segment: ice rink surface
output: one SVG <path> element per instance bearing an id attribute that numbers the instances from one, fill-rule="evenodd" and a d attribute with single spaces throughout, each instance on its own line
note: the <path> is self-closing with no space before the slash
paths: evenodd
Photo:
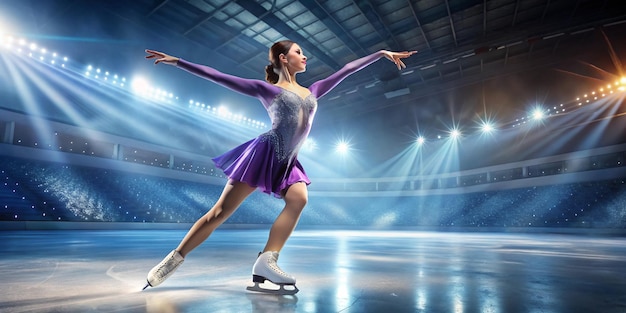
<path id="1" fill-rule="evenodd" d="M 148 271 L 173 249 L 185 234 L 184 230 L 100 230 L 0 231 L 0 312 L 460 312 L 512 313 L 517 312 L 626 312 L 626 239 L 615 236 L 512 233 L 452 233 L 448 232 L 296 230 L 281 253 L 278 264 L 282 269 L 296 277 L 300 292 L 294 296 L 276 296 L 245 291 L 251 283 L 251 269 L 259 250 L 263 248 L 268 231 L 259 229 L 226 229 L 216 231 L 211 238 L 190 254 L 177 272 L 160 286 L 142 291 Z"/>

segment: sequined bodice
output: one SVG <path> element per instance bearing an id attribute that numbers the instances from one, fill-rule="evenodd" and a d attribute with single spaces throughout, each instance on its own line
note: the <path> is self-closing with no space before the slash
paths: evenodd
<path id="1" fill-rule="evenodd" d="M 272 129 L 269 133 L 277 137 L 278 151 L 281 159 L 294 157 L 308 136 L 317 108 L 317 100 L 313 94 L 309 94 L 307 97 L 303 98 L 294 92 L 283 89 L 272 101 L 267 110 L 272 123 Z"/>

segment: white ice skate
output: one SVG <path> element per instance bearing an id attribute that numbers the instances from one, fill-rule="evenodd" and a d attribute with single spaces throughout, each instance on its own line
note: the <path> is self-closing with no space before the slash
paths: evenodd
<path id="1" fill-rule="evenodd" d="M 142 290 L 145 290 L 148 286 L 152 287 L 156 287 L 164 281 L 173 274 L 176 269 L 184 262 L 184 258 L 180 254 L 178 251 L 174 250 L 168 254 L 159 264 L 152 268 L 147 277 L 147 283 Z"/>
<path id="2" fill-rule="evenodd" d="M 269 251 L 259 255 L 253 267 L 252 273 L 254 286 L 250 286 L 246 288 L 247 290 L 281 295 L 295 295 L 299 290 L 295 285 L 297 279 L 281 270 L 276 263 L 279 255 L 279 252 Z M 279 289 L 272 289 L 264 288 L 258 285 L 265 282 L 267 280 L 274 284 L 279 286 Z M 285 289 L 285 286 L 292 286 L 293 288 Z"/>

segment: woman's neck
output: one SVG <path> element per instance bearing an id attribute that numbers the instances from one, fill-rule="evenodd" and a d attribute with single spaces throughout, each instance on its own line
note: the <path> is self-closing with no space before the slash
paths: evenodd
<path id="1" fill-rule="evenodd" d="M 295 77 L 296 76 L 293 76 L 289 79 L 282 75 L 280 75 L 278 82 L 275 84 L 277 85 L 285 87 L 299 87 L 299 85 L 296 80 Z"/>

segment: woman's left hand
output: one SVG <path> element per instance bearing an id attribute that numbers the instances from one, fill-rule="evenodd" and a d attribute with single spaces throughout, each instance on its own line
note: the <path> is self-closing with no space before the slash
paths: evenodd
<path id="1" fill-rule="evenodd" d="M 418 52 L 416 51 L 412 51 L 394 52 L 383 50 L 382 52 L 386 58 L 395 63 L 399 71 L 400 70 L 407 67 L 406 66 L 402 60 L 400 60 L 408 57 Z"/>

